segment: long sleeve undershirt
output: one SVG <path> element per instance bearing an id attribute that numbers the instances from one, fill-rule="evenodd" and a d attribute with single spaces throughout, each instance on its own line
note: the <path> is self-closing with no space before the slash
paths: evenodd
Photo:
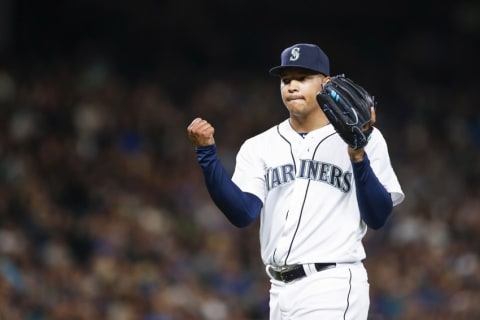
<path id="1" fill-rule="evenodd" d="M 196 147 L 197 159 L 203 174 L 207 189 L 212 199 L 217 206 L 232 224 L 238 227 L 245 227 L 252 223 L 258 216 L 263 205 L 262 201 L 256 195 L 243 191 L 230 179 L 221 163 L 217 157 L 215 145 Z M 379 181 L 371 168 L 368 157 L 365 154 L 365 159 L 357 163 L 352 163 L 355 180 L 357 197 L 360 210 L 361 217 L 370 228 L 377 229 L 383 226 L 392 211 L 393 205 L 390 195 Z"/>
<path id="2" fill-rule="evenodd" d="M 380 182 L 371 167 L 367 154 L 365 154 L 364 160 L 357 163 L 352 162 L 354 177 L 356 188 L 357 199 L 360 211 L 361 217 L 369 227 L 376 230 L 382 227 L 392 212 L 393 204 L 390 194 Z"/>

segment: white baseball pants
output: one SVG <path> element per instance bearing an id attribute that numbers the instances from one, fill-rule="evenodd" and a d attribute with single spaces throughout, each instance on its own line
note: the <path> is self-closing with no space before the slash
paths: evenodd
<path id="1" fill-rule="evenodd" d="M 271 279 L 270 300 L 270 320 L 366 320 L 368 316 L 369 304 L 370 306 L 368 277 L 363 262 L 351 264 L 339 264 L 335 267 L 311 274 L 298 280 L 287 283 Z"/>

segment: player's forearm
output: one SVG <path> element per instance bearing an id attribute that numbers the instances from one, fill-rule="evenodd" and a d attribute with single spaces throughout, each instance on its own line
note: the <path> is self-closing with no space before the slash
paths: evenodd
<path id="1" fill-rule="evenodd" d="M 380 182 L 371 168 L 368 157 L 365 153 L 363 161 L 357 162 L 352 162 L 356 188 L 357 198 L 362 218 L 371 229 L 378 229 L 382 227 L 392 212 L 393 206 L 390 194 L 388 192 Z"/>
<path id="2" fill-rule="evenodd" d="M 229 220 L 233 224 L 238 227 L 245 227 L 252 223 L 257 217 L 263 204 L 259 198 L 252 194 L 241 191 L 236 184 L 234 184 L 226 172 L 216 155 L 216 148 L 214 144 L 209 146 L 201 147 L 196 147 L 197 159 L 202 169 L 207 189 L 213 201 Z"/>

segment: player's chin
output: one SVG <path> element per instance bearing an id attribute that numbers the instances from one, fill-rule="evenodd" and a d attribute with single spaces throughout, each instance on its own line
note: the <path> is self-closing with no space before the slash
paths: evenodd
<path id="1" fill-rule="evenodd" d="M 300 119 L 303 119 L 309 116 L 310 113 L 304 109 L 298 110 L 300 109 L 289 109 L 289 113 L 292 117 Z"/>
<path id="2" fill-rule="evenodd" d="M 292 100 L 290 101 L 286 101 L 285 104 L 287 108 L 290 112 L 300 112 L 306 109 L 306 104 L 304 100 Z"/>
<path id="3" fill-rule="evenodd" d="M 304 113 L 302 109 L 298 108 L 294 108 L 289 106 L 287 106 L 287 109 L 291 115 L 299 116 L 300 115 Z"/>
<path id="4" fill-rule="evenodd" d="M 288 103 L 287 108 L 291 114 L 296 115 L 307 115 L 315 111 L 320 110 L 320 108 L 316 106 L 313 106 L 313 107 L 309 105 L 304 102 L 305 103 L 297 103 L 289 104 Z"/>

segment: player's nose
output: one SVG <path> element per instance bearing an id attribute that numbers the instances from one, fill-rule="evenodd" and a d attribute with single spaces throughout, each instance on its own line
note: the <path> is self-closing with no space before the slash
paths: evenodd
<path id="1" fill-rule="evenodd" d="M 289 82 L 288 87 L 288 91 L 293 92 L 298 91 L 299 85 L 298 87 L 299 83 L 299 82 L 295 80 L 293 80 Z"/>

